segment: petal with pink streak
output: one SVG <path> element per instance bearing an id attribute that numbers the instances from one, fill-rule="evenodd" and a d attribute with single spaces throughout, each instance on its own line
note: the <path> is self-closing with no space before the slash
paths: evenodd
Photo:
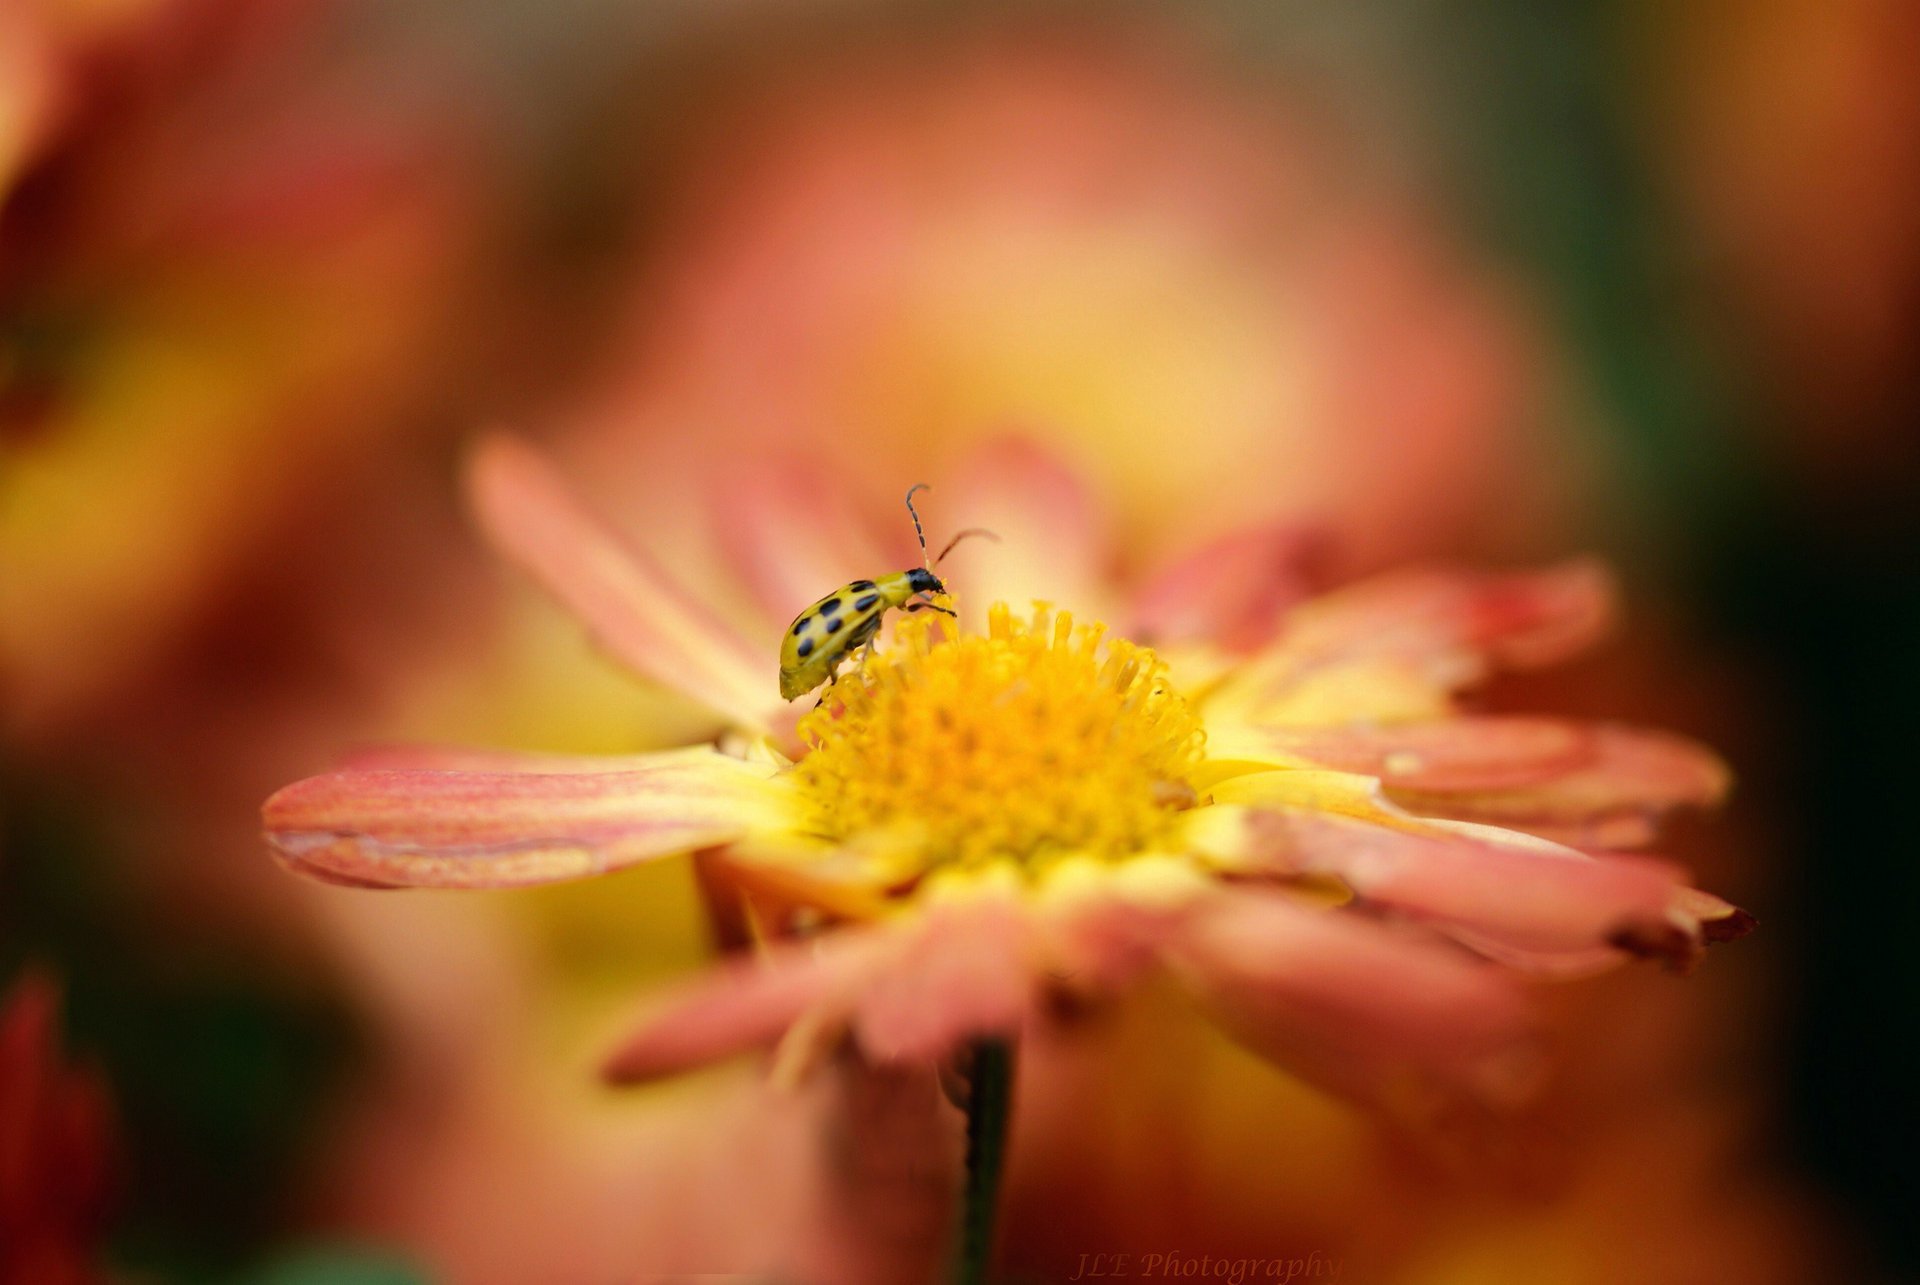
<path id="1" fill-rule="evenodd" d="M 1166 952 L 1170 965 L 1231 1034 L 1253 1049 L 1332 1091 L 1371 1101 L 1393 1096 L 1411 1074 L 1491 1098 L 1506 1097 L 1520 1091 L 1519 1064 L 1527 1032 L 1527 1011 L 1521 995 L 1496 969 L 1404 931 L 1346 914 L 1311 911 L 1279 895 L 1250 892 L 1226 893 L 1204 912 L 1191 917 Z"/>
<path id="2" fill-rule="evenodd" d="M 1050 601 L 1075 613 L 1105 617 L 1108 549 L 1103 520 L 1083 479 L 1070 465 L 1027 439 L 1005 438 L 985 445 L 962 465 L 953 486 L 932 493 L 922 512 L 933 521 L 928 540 L 936 553 L 950 530 L 965 527 L 988 527 L 999 541 L 976 540 L 964 544 L 939 574 L 950 578 L 967 619 L 977 627 L 990 603 L 1003 600 L 1019 612 L 1033 599 Z"/>
<path id="3" fill-rule="evenodd" d="M 1597 755 L 1595 731 L 1588 726 L 1563 720 L 1509 716 L 1465 716 L 1413 723 L 1311 727 L 1260 726 L 1231 730 L 1219 742 L 1231 748 L 1230 757 L 1253 759 L 1270 756 L 1280 762 L 1308 764 L 1375 777 L 1394 789 L 1441 791 L 1500 790 L 1554 780 L 1590 764 Z"/>
<path id="4" fill-rule="evenodd" d="M 605 773 L 546 773 L 372 769 L 335 772 L 298 782 L 273 795 L 262 808 L 268 838 L 277 856 L 294 870 L 330 881 L 384 887 L 492 888 L 537 884 L 584 877 L 726 841 L 777 822 L 785 800 L 766 769 L 702 748 L 647 756 L 646 766 Z"/>
<path id="5" fill-rule="evenodd" d="M 877 929 L 849 929 L 825 941 L 781 946 L 759 957 L 730 962 L 677 989 L 656 1003 L 653 1013 L 620 1042 L 602 1064 L 602 1078 L 617 1084 L 640 1083 L 694 1069 L 707 1063 L 776 1044 L 805 1013 L 842 1011 L 877 965 L 889 944 Z"/>
<path id="6" fill-rule="evenodd" d="M 1322 875 L 1338 879 L 1364 903 L 1385 907 L 1449 930 L 1459 929 L 1514 948 L 1547 953 L 1609 949 L 1616 935 L 1642 925 L 1665 922 L 1681 888 L 1681 871 L 1669 864 L 1642 858 L 1598 858 L 1543 843 L 1536 847 L 1432 827 L 1419 833 L 1352 818 L 1281 806 L 1249 807 L 1244 816 L 1244 861 L 1253 869 L 1289 876 Z"/>
<path id="7" fill-rule="evenodd" d="M 1291 876 L 1324 875 L 1338 879 L 1363 900 L 1431 923 L 1482 953 L 1533 972 L 1574 973 L 1617 964 L 1622 941 L 1640 935 L 1665 935 L 1687 890 L 1680 868 L 1651 858 L 1596 857 L 1529 835 L 1467 823 L 1412 817 L 1385 799 L 1371 778 L 1338 773 L 1281 771 L 1237 778 L 1220 784 L 1214 796 L 1239 828 L 1222 830 L 1218 821 L 1207 831 L 1235 867 Z"/>
<path id="8" fill-rule="evenodd" d="M 410 744 L 374 744 L 351 750 L 337 761 L 337 770 L 374 771 L 450 771 L 507 774 L 597 774 L 644 769 L 662 761 L 663 753 L 613 754 L 574 754 L 475 747 Z M 704 746 L 691 751 L 697 757 L 708 753 Z"/>
<path id="9" fill-rule="evenodd" d="M 1284 613 L 1311 594 L 1314 565 L 1324 556 L 1325 534 L 1318 529 L 1285 523 L 1272 523 L 1232 532 L 1185 555 L 1147 581 L 1135 595 L 1129 636 L 1148 645 L 1195 641 L 1210 642 L 1234 652 L 1250 652 L 1272 640 Z"/>
<path id="10" fill-rule="evenodd" d="M 470 463 L 469 490 L 480 525 L 502 554 L 528 572 L 581 619 L 595 639 L 616 659 L 660 683 L 683 692 L 745 729 L 763 729 L 776 703 L 773 662 L 645 555 L 628 545 L 582 505 L 549 461 L 531 446 L 508 434 L 494 434 L 481 441 Z"/>
<path id="11" fill-rule="evenodd" d="M 1712 807 L 1723 799 L 1732 780 L 1723 760 L 1702 745 L 1677 735 L 1605 724 L 1593 729 L 1593 754 L 1586 764 L 1536 783 L 1500 788 L 1438 788 L 1393 784 L 1389 796 L 1421 813 L 1523 829 L 1580 848 L 1617 849 L 1644 847 L 1653 841 L 1665 816 L 1675 809 Z"/>
<path id="12" fill-rule="evenodd" d="M 1429 569 L 1386 574 L 1304 604 L 1289 615 L 1279 639 L 1230 681 L 1221 699 L 1246 709 L 1253 721 L 1275 721 L 1275 708 L 1340 709 L 1341 702 L 1314 701 L 1311 688 L 1330 682 L 1346 693 L 1354 686 L 1348 674 L 1356 669 L 1376 683 L 1384 672 L 1400 674 L 1400 680 L 1446 693 L 1477 683 L 1498 668 L 1535 668 L 1560 661 L 1590 645 L 1605 631 L 1614 611 L 1614 584 L 1605 568 L 1592 560 L 1578 560 L 1539 572 L 1502 574 Z"/>
<path id="13" fill-rule="evenodd" d="M 905 508 L 896 510 L 900 539 L 881 542 L 855 503 L 843 477 L 807 459 L 784 456 L 729 469 L 724 480 L 724 492 L 715 497 L 716 536 L 730 563 L 775 627 L 783 627 L 808 605 L 842 584 L 919 564 Z"/>
<path id="14" fill-rule="evenodd" d="M 858 998 L 853 1016 L 860 1049 L 877 1062 L 933 1062 L 975 1037 L 1017 1033 L 1033 1003 L 1034 992 L 1024 911 L 1012 897 L 990 897 L 962 904 L 935 905 L 893 942 L 888 965 L 874 973 Z"/>

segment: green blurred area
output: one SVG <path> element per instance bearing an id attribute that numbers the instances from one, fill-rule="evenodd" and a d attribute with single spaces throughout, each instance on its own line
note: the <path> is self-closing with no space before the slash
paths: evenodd
<path id="1" fill-rule="evenodd" d="M 231 943 L 171 934 L 135 896 L 125 863 L 139 854 L 120 827 L 105 824 L 102 801 L 57 783 L 0 773 L 0 977 L 12 978 L 28 965 L 50 971 L 63 987 L 70 1048 L 104 1070 L 112 1088 L 126 1164 L 125 1199 L 112 1246 L 113 1260 L 131 1270 L 176 1282 L 221 1282 L 275 1246 L 294 1212 L 298 1181 L 359 1054 L 355 1024 L 343 1003 L 265 961 L 237 956 Z M 389 1280 L 394 1269 L 343 1258 L 319 1260 L 261 1280 Z"/>

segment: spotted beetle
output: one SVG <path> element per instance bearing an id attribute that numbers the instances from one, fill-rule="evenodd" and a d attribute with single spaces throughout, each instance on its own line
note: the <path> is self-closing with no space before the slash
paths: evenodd
<path id="1" fill-rule="evenodd" d="M 945 583 L 932 571 L 965 537 L 980 535 L 997 540 L 992 532 L 974 527 L 957 533 L 937 557 L 928 561 L 924 530 L 913 504 L 914 493 L 929 488 L 924 482 L 909 489 L 905 500 L 914 525 L 924 565 L 872 579 L 856 580 L 817 601 L 800 613 L 785 632 L 781 652 L 779 680 L 782 698 L 789 701 L 837 678 L 837 669 L 857 649 L 870 646 L 888 609 L 903 608 L 909 612 L 932 610 L 954 615 L 952 611 L 929 600 L 930 595 L 946 593 Z"/>

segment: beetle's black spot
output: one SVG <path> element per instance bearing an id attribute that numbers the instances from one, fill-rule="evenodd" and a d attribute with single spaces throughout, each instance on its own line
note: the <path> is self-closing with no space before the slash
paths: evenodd
<path id="1" fill-rule="evenodd" d="M 857 592 L 871 590 L 877 588 L 875 582 L 871 580 L 858 580 L 849 585 L 850 589 Z"/>
<path id="2" fill-rule="evenodd" d="M 824 600 L 819 606 L 819 611 L 826 615 L 831 616 L 839 611 L 843 604 L 841 599 L 836 597 Z"/>
<path id="3" fill-rule="evenodd" d="M 874 607 L 879 602 L 879 596 L 875 594 L 868 594 L 855 601 L 853 605 L 855 610 L 864 612 Z"/>
<path id="4" fill-rule="evenodd" d="M 840 631 L 844 623 L 841 619 L 835 618 L 826 622 L 826 629 L 829 634 L 834 634 Z"/>
<path id="5" fill-rule="evenodd" d="M 797 649 L 797 654 L 802 660 L 807 657 L 814 651 L 814 642 L 810 639 L 806 639 L 801 641 Z"/>
<path id="6" fill-rule="evenodd" d="M 794 622 L 791 632 L 796 637 L 804 633 L 811 619 L 810 616 L 804 615 Z"/>

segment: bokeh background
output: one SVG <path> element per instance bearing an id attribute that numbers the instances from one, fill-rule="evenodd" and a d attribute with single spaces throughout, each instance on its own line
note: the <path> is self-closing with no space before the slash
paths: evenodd
<path id="1" fill-rule="evenodd" d="M 742 523 L 769 519 L 752 479 L 770 467 L 850 476 L 885 522 L 904 482 L 939 479 L 977 443 L 1016 433 L 1092 475 L 1134 564 L 1265 513 L 1323 526 L 1330 582 L 1408 558 L 1540 559 L 1595 549 L 1622 568 L 1632 619 L 1602 656 L 1487 698 L 1675 725 L 1725 748 L 1742 781 L 1730 812 L 1674 848 L 1764 926 L 1685 981 L 1638 970 L 1544 993 L 1563 1067 L 1538 1109 L 1497 1138 L 1437 1138 L 1328 1102 L 1236 1052 L 1151 994 L 1025 1088 L 1002 1260 L 1016 1279 L 1069 1277 L 1082 1252 L 1325 1253 L 1361 1282 L 1920 1280 L 1911 1157 L 1920 1153 L 1920 945 L 1907 923 L 1920 878 L 1903 815 L 1920 726 L 1920 16 L 1906 0 L 1648 0 L 1542 6 L 1518 0 L 1214 0 L 1178 5 L 366 0 L 0 0 L 0 988 L 52 986 L 65 1045 L 112 1102 L 62 1162 L 101 1175 L 68 1210 L 72 1258 L 119 1279 L 194 1282 L 595 1282 L 744 1269 L 807 1177 L 769 1160 L 749 1185 L 726 1181 L 714 1154 L 784 1155 L 749 1066 L 619 1096 L 591 1080 L 598 1042 L 647 986 L 695 967 L 707 949 L 684 867 L 532 893 L 374 896 L 299 884 L 271 865 L 256 838 L 259 799 L 354 744 L 416 738 L 586 751 L 643 748 L 702 734 L 698 715 L 606 666 L 555 609 L 484 556 L 460 507 L 459 461 L 477 428 L 503 422 L 544 438 L 609 513 L 688 570 L 721 565 Z"/>

